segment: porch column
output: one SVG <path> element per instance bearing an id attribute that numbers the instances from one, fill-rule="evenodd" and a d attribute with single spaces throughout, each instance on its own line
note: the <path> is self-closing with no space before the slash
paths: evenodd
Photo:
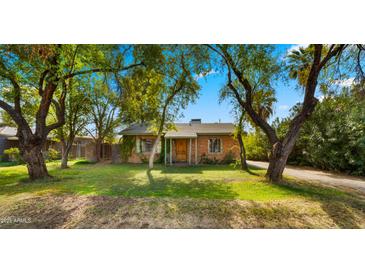
<path id="1" fill-rule="evenodd" d="M 170 138 L 170 165 L 172 165 L 172 138 Z"/>
<path id="2" fill-rule="evenodd" d="M 192 144 L 192 140 L 193 139 L 189 138 L 189 165 L 191 165 L 191 153 L 192 149 L 191 148 Z"/>
<path id="3" fill-rule="evenodd" d="M 195 163 L 197 166 L 198 162 L 197 158 L 198 159 L 197 153 L 198 154 L 197 146 L 198 148 L 197 143 L 197 136 L 195 139 Z"/>
<path id="4" fill-rule="evenodd" d="M 167 162 L 166 156 L 167 157 L 166 155 L 167 143 L 166 138 L 164 138 L 164 139 L 164 163 L 166 166 Z"/>

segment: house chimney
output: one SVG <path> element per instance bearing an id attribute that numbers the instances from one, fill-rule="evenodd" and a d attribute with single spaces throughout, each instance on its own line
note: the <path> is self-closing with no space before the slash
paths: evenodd
<path id="1" fill-rule="evenodd" d="M 190 124 L 190 125 L 195 124 L 201 124 L 201 119 L 191 119 Z"/>

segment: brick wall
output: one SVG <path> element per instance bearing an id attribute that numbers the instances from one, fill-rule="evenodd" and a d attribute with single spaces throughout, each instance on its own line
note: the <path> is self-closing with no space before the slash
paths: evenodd
<path id="1" fill-rule="evenodd" d="M 239 159 L 239 146 L 238 142 L 233 136 L 225 135 L 217 135 L 219 136 L 213 135 L 199 135 L 198 138 L 198 163 L 200 162 L 202 155 L 204 155 L 208 158 L 213 160 L 215 159 L 219 161 L 223 160 L 226 154 L 230 152 L 231 151 L 234 157 L 234 159 Z M 220 138 L 221 140 L 222 151 L 219 153 L 209 153 L 208 148 L 208 140 L 211 138 Z"/>
<path id="2" fill-rule="evenodd" d="M 239 159 L 239 145 L 237 140 L 233 136 L 227 135 L 200 135 L 196 138 L 191 140 L 191 164 L 195 164 L 195 159 L 196 143 L 197 141 L 197 163 L 199 164 L 203 155 L 208 158 L 212 160 L 217 159 L 215 160 L 219 161 L 223 160 L 227 153 L 232 152 L 234 159 Z M 219 153 L 208 153 L 208 140 L 211 138 L 221 138 L 222 151 Z M 172 159 L 175 163 L 176 154 L 175 147 L 175 143 L 173 139 L 172 148 Z M 190 140 L 186 138 L 187 142 L 187 162 L 189 158 L 189 146 Z M 167 163 L 169 163 L 169 157 L 167 157 Z"/>

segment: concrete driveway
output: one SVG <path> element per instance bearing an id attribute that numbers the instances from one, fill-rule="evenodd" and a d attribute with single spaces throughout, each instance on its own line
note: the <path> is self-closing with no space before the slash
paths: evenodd
<path id="1" fill-rule="evenodd" d="M 291 176 L 302 180 L 311 181 L 327 185 L 338 187 L 355 189 L 365 194 L 365 177 L 359 177 L 343 175 L 330 172 L 305 167 L 287 166 L 284 171 L 285 175 Z M 265 162 L 253 161 L 248 161 L 248 164 L 261 168 L 267 169 L 269 163 Z"/>

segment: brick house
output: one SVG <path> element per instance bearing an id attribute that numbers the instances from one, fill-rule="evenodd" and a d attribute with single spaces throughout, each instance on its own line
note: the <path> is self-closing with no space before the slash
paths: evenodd
<path id="1" fill-rule="evenodd" d="M 155 159 L 161 158 L 163 152 L 164 164 L 184 163 L 191 165 L 214 162 L 222 162 L 230 159 L 232 160 L 239 159 L 239 146 L 238 142 L 233 135 L 235 126 L 231 123 L 202 123 L 200 119 L 193 119 L 188 123 L 175 123 L 176 129 L 164 132 L 156 154 Z M 133 125 L 123 130 L 120 134 L 124 136 L 131 136 L 135 138 L 135 146 L 132 150 L 131 155 L 126 162 L 133 163 L 140 163 L 146 161 L 149 157 L 156 136 L 150 131 L 146 125 Z"/>

